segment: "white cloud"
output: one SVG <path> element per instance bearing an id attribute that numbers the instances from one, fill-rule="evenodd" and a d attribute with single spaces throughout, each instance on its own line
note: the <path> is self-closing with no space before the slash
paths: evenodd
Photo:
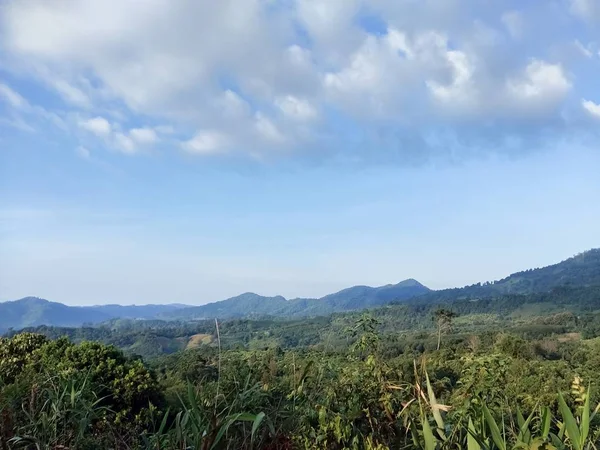
<path id="1" fill-rule="evenodd" d="M 90 151 L 86 148 L 82 146 L 78 146 L 75 151 L 77 155 L 81 158 L 86 160 L 90 160 L 91 156 L 91 155 Z"/>
<path id="2" fill-rule="evenodd" d="M 81 120 L 77 123 L 80 127 L 98 136 L 102 137 L 106 137 L 110 135 L 112 130 L 111 124 L 103 117 L 97 117 L 85 120 Z"/>
<path id="3" fill-rule="evenodd" d="M 27 123 L 19 117 L 7 118 L 0 116 L 0 125 L 5 125 L 16 129 L 22 131 L 29 133 L 35 133 L 37 130 L 31 125 Z"/>
<path id="4" fill-rule="evenodd" d="M 524 29 L 524 20 L 522 14 L 518 11 L 513 10 L 505 12 L 501 17 L 501 20 L 511 37 L 515 39 L 519 39 L 522 37 Z"/>
<path id="5" fill-rule="evenodd" d="M 136 0 L 99 0 L 54 2 L 33 0 L 7 3 L 0 16 L 0 56 L 14 76 L 30 77 L 62 96 L 70 113 L 56 109 L 42 113 L 51 121 L 65 117 L 85 117 L 77 125 L 100 138 L 102 144 L 131 154 L 154 142 L 158 152 L 177 142 L 183 130 L 201 130 L 180 147 L 191 153 L 204 154 L 227 151 L 266 152 L 275 145 L 298 150 L 322 146 L 318 139 L 327 140 L 327 146 L 343 149 L 343 134 L 333 136 L 333 113 L 340 119 L 351 118 L 360 130 L 375 135 L 382 126 L 409 129 L 419 133 L 429 127 L 452 128 L 459 122 L 473 125 L 526 120 L 526 127 L 552 119 L 560 120 L 565 100 L 575 89 L 570 80 L 580 80 L 570 62 L 553 51 L 557 45 L 578 43 L 580 50 L 593 64 L 596 47 L 583 46 L 571 29 L 554 32 L 560 16 L 570 12 L 589 21 L 597 12 L 598 0 L 567 0 L 551 11 L 542 6 L 487 9 L 475 0 L 430 0 L 399 2 L 394 0 L 294 0 L 276 3 L 260 0 L 182 0 L 175 5 L 165 0 L 146 1 L 142 15 Z M 0 96 L 14 107 L 27 101 L 0 84 Z M 129 129 L 124 124 L 161 123 Z M 527 40 L 537 25 L 539 38 Z M 590 34 L 583 43 L 596 38 Z"/>
<path id="6" fill-rule="evenodd" d="M 121 127 L 118 124 L 114 125 L 102 117 L 98 116 L 90 119 L 82 119 L 77 122 L 79 127 L 101 138 L 103 143 L 111 148 L 116 149 L 125 154 L 133 154 L 137 152 L 140 146 L 154 144 L 160 141 L 158 134 L 153 128 L 145 127 L 133 128 L 127 131 L 121 131 Z"/>
<path id="7" fill-rule="evenodd" d="M 592 51 L 589 47 L 585 46 L 577 39 L 574 42 L 575 48 L 584 56 L 588 59 L 593 57 L 594 55 Z"/>
<path id="8" fill-rule="evenodd" d="M 191 139 L 182 143 L 183 149 L 192 154 L 209 154 L 218 153 L 226 150 L 228 143 L 227 137 L 223 134 L 214 130 L 201 130 Z"/>
<path id="9" fill-rule="evenodd" d="M 305 28 L 316 44 L 317 51 L 324 54 L 329 60 L 337 60 L 342 59 L 350 53 L 361 40 L 361 34 L 354 26 L 354 19 L 361 7 L 362 1 L 356 0 L 330 0 L 326 1 L 316 0 L 296 0 L 297 19 Z"/>
<path id="10" fill-rule="evenodd" d="M 153 129 L 157 130 L 155 131 L 161 134 L 172 134 L 175 132 L 175 128 L 171 125 L 159 125 L 161 126 L 157 126 Z"/>
<path id="11" fill-rule="evenodd" d="M 268 14 L 266 6 L 259 0 L 236 2 L 191 1 L 183 2 L 175 8 L 168 2 L 158 0 L 146 3 L 142 15 L 137 1 L 101 0 L 82 2 L 72 1 L 58 5 L 39 0 L 23 3 L 12 3 L 5 8 L 4 19 L 7 31 L 6 47 L 11 51 L 42 64 L 62 77 L 71 78 L 73 72 L 92 71 L 109 93 L 122 99 L 134 110 L 186 114 L 203 99 L 203 91 L 197 87 L 205 86 L 214 72 L 221 69 L 236 71 L 242 68 L 250 72 L 259 72 L 271 61 L 278 61 L 277 50 L 283 50 L 283 43 L 274 38 L 280 33 L 277 14 Z M 222 40 L 208 40 L 205 36 L 228 36 Z"/>
<path id="12" fill-rule="evenodd" d="M 218 100 L 217 103 L 224 116 L 230 119 L 240 118 L 248 115 L 251 109 L 248 103 L 238 94 L 230 90 L 226 90 Z"/>
<path id="13" fill-rule="evenodd" d="M 471 101 L 469 89 L 470 91 L 474 69 L 473 65 L 468 56 L 463 52 L 455 50 L 448 50 L 445 55 L 448 64 L 452 69 L 452 79 L 450 83 L 445 85 L 436 81 L 428 81 L 427 84 L 435 98 L 443 102 L 457 102 L 462 103 Z"/>
<path id="14" fill-rule="evenodd" d="M 86 94 L 78 88 L 70 84 L 64 80 L 57 79 L 50 82 L 53 86 L 61 95 L 64 98 L 70 103 L 80 106 L 84 107 L 88 107 L 90 105 L 90 101 Z"/>
<path id="15" fill-rule="evenodd" d="M 508 90 L 519 100 L 525 102 L 539 102 L 545 105 L 554 103 L 563 99 L 571 88 L 571 84 L 566 77 L 562 66 L 557 64 L 551 64 L 541 60 L 533 60 L 527 66 L 521 76 L 508 81 Z"/>
<path id="16" fill-rule="evenodd" d="M 593 117 L 600 120 L 600 104 L 597 104 L 589 100 L 582 100 L 582 107 Z"/>
<path id="17" fill-rule="evenodd" d="M 402 100 L 403 94 L 408 85 L 414 83 L 421 62 L 414 53 L 421 49 L 414 48 L 409 44 L 407 36 L 398 30 L 389 29 L 386 35 L 379 37 L 371 35 L 366 36 L 360 47 L 349 57 L 346 65 L 338 71 L 326 73 L 323 79 L 324 88 L 333 101 L 356 112 L 360 115 L 367 114 L 383 115 L 388 114 L 395 104 Z"/>
<path id="18" fill-rule="evenodd" d="M 129 134 L 132 139 L 138 143 L 143 144 L 153 144 L 159 140 L 158 136 L 154 130 L 150 128 L 134 128 L 129 131 Z"/>
<path id="19" fill-rule="evenodd" d="M 293 119 L 302 120 L 310 120 L 316 118 L 318 114 L 316 108 L 307 100 L 298 98 L 292 95 L 286 95 L 288 96 L 278 97 L 275 101 L 275 105 L 287 116 Z"/>
<path id="20" fill-rule="evenodd" d="M 27 101 L 17 92 L 5 84 L 0 83 L 0 97 L 4 98 L 7 103 L 13 107 L 19 109 L 27 108 L 29 105 Z"/>
<path id="21" fill-rule="evenodd" d="M 137 150 L 136 144 L 134 140 L 129 136 L 121 132 L 117 132 L 114 136 L 115 141 L 117 149 L 126 154 L 134 154 Z"/>
<path id="22" fill-rule="evenodd" d="M 280 144 L 285 141 L 285 137 L 273 122 L 268 118 L 261 113 L 257 113 L 255 119 L 255 126 L 256 130 L 261 137 L 265 140 L 271 143 L 276 143 Z"/>
<path id="23" fill-rule="evenodd" d="M 571 12 L 576 16 L 585 21 L 593 22 L 600 21 L 600 1 L 596 0 L 570 0 L 571 8 Z"/>

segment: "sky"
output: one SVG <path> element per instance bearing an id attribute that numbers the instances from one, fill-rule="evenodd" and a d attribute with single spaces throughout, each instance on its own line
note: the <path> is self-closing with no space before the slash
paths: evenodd
<path id="1" fill-rule="evenodd" d="M 515 271 L 552 264 L 600 244 L 600 0 L 505 1 L 501 0 L 180 0 L 63 0 L 6 1 L 0 3 L 0 302 L 31 295 L 75 305 L 110 303 L 207 303 L 245 292 L 293 297 L 317 297 L 355 284 L 380 285 L 413 278 L 434 289 L 500 279 Z"/>

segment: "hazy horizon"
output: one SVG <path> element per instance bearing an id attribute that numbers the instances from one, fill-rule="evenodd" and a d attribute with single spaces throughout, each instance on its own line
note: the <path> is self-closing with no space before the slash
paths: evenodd
<path id="1" fill-rule="evenodd" d="M 250 291 L 269 296 L 316 297 L 356 284 L 378 286 L 413 277 L 433 290 L 498 279 L 516 271 L 551 264 L 600 245 L 600 16 L 593 0 L 563 0 L 547 3 L 453 1 L 399 2 L 393 0 L 180 2 L 90 1 L 60 3 L 36 0 L 5 3 L 0 13 L 0 301 L 32 295 L 67 304 L 134 303 L 207 303 Z"/>
<path id="2" fill-rule="evenodd" d="M 8 301 L 14 301 L 30 297 L 34 297 L 71 306 L 101 306 L 113 304 L 124 306 L 155 305 L 180 304 L 184 304 L 188 306 L 199 306 L 224 300 L 247 293 L 252 293 L 267 297 L 281 296 L 283 294 L 275 293 L 263 293 L 250 290 L 248 291 L 239 292 L 222 298 L 199 302 L 190 302 L 184 303 L 176 301 L 162 302 L 158 301 L 149 303 L 131 302 L 132 303 L 117 302 L 89 303 L 84 300 L 83 303 L 79 302 L 74 303 L 53 299 L 38 295 L 24 295 L 20 297 L 11 299 L 0 299 L 0 303 Z M 451 288 L 459 288 L 480 282 L 496 281 L 502 279 L 511 274 L 530 269 L 534 269 L 551 265 L 561 262 L 568 258 L 563 259 L 538 266 L 518 269 L 498 277 L 492 279 L 480 280 L 462 285 L 450 286 L 446 286 L 435 288 L 423 283 L 427 287 L 431 289 L 436 290 Z M 282 296 L 287 300 L 293 300 L 299 298 L 320 298 L 350 287 L 364 285 L 359 283 L 357 284 L 343 286 L 334 291 L 324 292 L 318 295 L 311 296 L 294 295 L 296 296 Z M 414 277 L 409 277 L 395 282 L 386 283 L 379 285 L 373 285 L 370 287 L 377 287 L 396 284 L 409 279 L 414 279 Z M 585 251 L 596 249 L 597 248 L 590 248 L 569 256 L 569 258 Z"/>

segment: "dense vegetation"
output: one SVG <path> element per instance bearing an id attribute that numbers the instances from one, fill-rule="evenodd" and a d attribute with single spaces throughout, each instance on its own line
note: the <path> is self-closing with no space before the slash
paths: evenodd
<path id="1" fill-rule="evenodd" d="M 331 449 L 444 448 L 494 449 L 515 448 L 589 448 L 598 443 L 600 428 L 594 411 L 599 399 L 600 339 L 582 339 L 577 334 L 545 333 L 524 338 L 522 333 L 497 330 L 466 333 L 452 331 L 461 317 L 449 318 L 441 329 L 431 316 L 429 330 L 393 339 L 377 319 L 364 315 L 356 317 L 343 332 L 345 343 L 331 349 L 320 346 L 285 350 L 277 346 L 263 349 L 219 348 L 219 341 L 150 360 L 146 365 L 136 358 L 127 358 L 113 347 L 91 342 L 73 344 L 64 338 L 52 340 L 37 334 L 25 333 L 0 341 L 0 448 L 210 448 Z M 564 320 L 556 315 L 547 317 L 549 323 Z M 235 322 L 220 327 L 218 332 L 240 324 Z M 440 336 L 441 350 L 435 350 Z"/>
<path id="2" fill-rule="evenodd" d="M 0 341 L 0 450 L 21 448 L 52 449 L 393 449 L 462 449 L 475 450 L 510 449 L 600 449 L 600 284 L 596 284 L 597 251 L 581 260 L 573 259 L 553 267 L 511 276 L 509 280 L 436 293 L 369 310 L 290 320 L 265 316 L 255 319 L 179 321 L 112 319 L 98 326 L 71 328 L 45 326 L 7 333 Z M 518 294 L 496 285 L 520 285 Z"/>
<path id="3" fill-rule="evenodd" d="M 413 338 L 420 339 L 431 330 L 433 313 L 440 308 L 450 309 L 459 316 L 454 322 L 454 332 L 461 334 L 479 332 L 491 329 L 503 329 L 527 338 L 540 338 L 554 334 L 577 333 L 589 338 L 599 336 L 600 328 L 595 311 L 600 310 L 600 286 L 584 287 L 560 287 L 547 292 L 524 295 L 509 295 L 433 303 L 414 302 L 397 304 L 370 310 L 370 314 L 381 323 L 379 330 L 383 341 L 395 342 L 396 351 L 407 351 L 413 343 Z M 95 327 L 68 328 L 44 326 L 24 329 L 30 332 L 40 333 L 53 339 L 65 336 L 77 343 L 87 340 L 98 341 L 118 347 L 129 354 L 150 358 L 186 349 L 194 348 L 199 344 L 214 344 L 217 337 L 213 320 L 180 322 L 164 321 L 142 321 L 118 319 L 112 320 Z M 299 348 L 342 351 L 348 345 L 345 331 L 363 313 L 354 312 L 308 319 L 283 320 L 276 318 L 266 318 L 258 320 L 240 319 L 221 322 L 220 337 L 222 348 L 240 348 L 251 349 L 280 348 L 285 350 Z"/>

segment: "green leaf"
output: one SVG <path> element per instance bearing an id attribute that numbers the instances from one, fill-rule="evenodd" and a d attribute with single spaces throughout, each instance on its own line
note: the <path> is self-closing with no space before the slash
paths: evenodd
<path id="1" fill-rule="evenodd" d="M 468 430 L 467 439 L 467 450 L 481 450 L 481 446 L 480 445 L 474 437 L 475 433 L 474 425 L 471 418 L 469 418 Z"/>
<path id="2" fill-rule="evenodd" d="M 415 421 L 411 420 L 408 427 L 410 428 L 412 440 L 415 446 L 415 448 L 420 448 L 421 450 L 422 446 L 418 438 L 419 433 L 416 426 Z"/>
<path id="3" fill-rule="evenodd" d="M 441 438 L 445 440 L 446 438 L 444 432 L 445 425 L 442 417 L 440 411 L 436 397 L 432 388 L 428 374 L 425 371 L 427 388 L 428 395 L 434 418 L 436 422 L 438 428 L 438 432 Z"/>
<path id="4" fill-rule="evenodd" d="M 525 422 L 524 416 L 523 416 L 521 411 L 518 405 L 516 410 L 517 412 L 517 422 L 519 426 L 520 429 L 522 429 Z"/>
<path id="5" fill-rule="evenodd" d="M 582 450 L 581 439 L 581 435 L 575 419 L 570 409 L 567 405 L 562 394 L 559 392 L 559 410 L 563 418 L 566 433 L 571 442 L 571 444 L 575 450 Z"/>
<path id="6" fill-rule="evenodd" d="M 254 419 L 251 431 L 251 446 L 254 442 L 254 439 L 256 432 L 260 426 L 265 416 L 264 412 L 260 412 Z"/>
<path id="7" fill-rule="evenodd" d="M 590 400 L 589 385 L 586 394 L 586 399 L 583 408 L 580 427 L 580 444 L 583 449 L 589 433 L 590 417 Z"/>
<path id="8" fill-rule="evenodd" d="M 544 407 L 543 410 L 541 421 L 541 427 L 542 439 L 547 440 L 551 425 L 552 418 L 552 414 L 549 407 Z"/>
<path id="9" fill-rule="evenodd" d="M 219 430 L 211 447 L 210 446 L 211 450 L 216 448 L 223 436 L 228 430 L 230 426 L 234 423 L 238 421 L 255 421 L 256 417 L 255 415 L 244 413 L 239 413 L 228 417 L 226 422 L 221 426 Z"/>
<path id="10" fill-rule="evenodd" d="M 519 423 L 519 433 L 516 441 L 528 444 L 531 440 L 531 433 L 529 429 L 529 425 L 534 415 L 534 410 L 525 420 L 521 413 L 519 408 L 517 408 L 517 415 Z"/>
<path id="11" fill-rule="evenodd" d="M 165 413 L 164 412 L 163 420 L 162 420 L 158 430 L 157 434 L 162 435 L 166 427 L 169 411 L 170 413 L 170 409 L 169 407 Z"/>
<path id="12" fill-rule="evenodd" d="M 423 420 L 423 433 L 425 444 L 425 450 L 435 450 L 436 446 L 436 439 L 434 435 L 426 417 L 424 417 Z"/>
<path id="13" fill-rule="evenodd" d="M 500 450 L 506 450 L 506 446 L 501 434 L 498 426 L 486 405 L 484 403 L 483 410 L 484 416 L 490 430 L 492 439 L 496 445 Z"/>

